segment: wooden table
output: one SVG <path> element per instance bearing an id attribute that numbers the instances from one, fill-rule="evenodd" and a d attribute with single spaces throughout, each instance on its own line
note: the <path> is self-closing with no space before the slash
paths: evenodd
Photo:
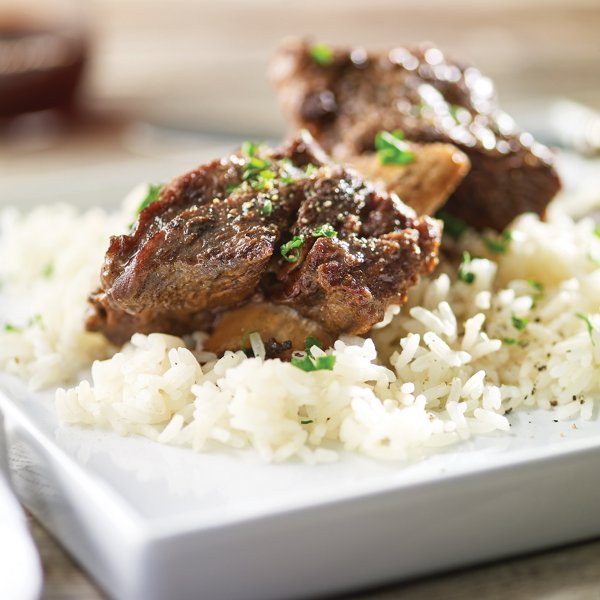
<path id="1" fill-rule="evenodd" d="M 406 600 L 507 600 L 533 599 L 556 600 L 589 600 L 600 599 L 600 539 L 546 552 L 396 585 L 339 597 L 356 600 L 389 600 L 399 598 Z M 40 553 L 44 572 L 43 600 L 100 600 L 104 597 L 85 574 L 30 514 L 28 518 L 31 531 Z"/>

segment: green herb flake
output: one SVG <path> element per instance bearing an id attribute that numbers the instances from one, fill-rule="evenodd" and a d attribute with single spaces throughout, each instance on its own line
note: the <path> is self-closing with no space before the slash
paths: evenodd
<path id="1" fill-rule="evenodd" d="M 513 338 L 502 338 L 502 343 L 506 345 L 515 345 L 517 342 L 517 340 Z"/>
<path id="2" fill-rule="evenodd" d="M 399 130 L 392 131 L 394 132 L 381 131 L 376 134 L 375 139 L 375 147 L 379 160 L 382 165 L 405 165 L 415 161 L 415 154 L 410 150 L 408 145 L 404 140 L 404 136 L 403 132 Z"/>
<path id="3" fill-rule="evenodd" d="M 253 178 L 251 182 L 252 188 L 256 190 L 262 190 L 270 188 L 276 175 L 272 170 L 265 169 L 258 172 Z"/>
<path id="4" fill-rule="evenodd" d="M 458 118 L 458 114 L 459 110 L 463 109 L 463 107 L 459 105 L 455 104 L 450 104 L 449 103 L 448 108 L 449 113 L 453 119 L 457 124 L 460 124 L 460 119 Z"/>
<path id="5" fill-rule="evenodd" d="M 51 278 L 54 272 L 54 267 L 53 263 L 49 262 L 44 268 L 42 272 L 42 276 L 45 278 Z"/>
<path id="6" fill-rule="evenodd" d="M 267 216 L 271 214 L 273 210 L 273 205 L 271 200 L 267 198 L 259 210 L 260 215 L 265 216 Z"/>
<path id="7" fill-rule="evenodd" d="M 318 168 L 317 166 L 311 163 L 309 163 L 305 168 L 305 173 L 307 177 L 311 177 L 313 175 L 317 172 Z"/>
<path id="8" fill-rule="evenodd" d="M 27 323 L 28 326 L 32 326 L 36 324 L 40 324 L 42 323 L 42 319 L 41 314 L 37 313 L 30 318 L 29 319 Z"/>
<path id="9" fill-rule="evenodd" d="M 248 159 L 244 167 L 242 174 L 242 181 L 249 183 L 254 190 L 263 190 L 272 187 L 273 180 L 275 179 L 275 172 L 270 169 L 272 165 L 270 161 L 261 158 L 255 155 L 251 155 Z"/>
<path id="10" fill-rule="evenodd" d="M 595 236 L 600 238 L 600 227 L 596 227 L 593 232 Z"/>
<path id="11" fill-rule="evenodd" d="M 267 170 L 272 164 L 267 160 L 254 156 L 249 158 L 244 168 L 242 179 L 245 181 L 255 178 L 259 175 L 261 171 Z"/>
<path id="12" fill-rule="evenodd" d="M 501 254 L 505 253 L 508 249 L 509 244 L 512 240 L 512 232 L 509 230 L 505 230 L 501 235 L 500 239 L 484 238 L 483 237 L 483 241 L 487 248 L 492 252 Z"/>
<path id="13" fill-rule="evenodd" d="M 470 285 L 475 281 L 476 275 L 472 272 L 466 269 L 466 268 L 472 261 L 470 253 L 464 250 L 462 257 L 462 261 L 458 271 L 458 279 Z"/>
<path id="14" fill-rule="evenodd" d="M 150 184 L 148 191 L 145 197 L 138 207 L 136 212 L 136 216 L 140 214 L 143 210 L 151 204 L 159 199 L 161 190 L 164 184 Z"/>
<path id="15" fill-rule="evenodd" d="M 506 249 L 505 244 L 500 241 L 485 237 L 481 239 L 487 248 L 487 249 L 494 253 L 505 253 Z"/>
<path id="16" fill-rule="evenodd" d="M 507 252 L 510 241 L 512 241 L 512 233 L 509 229 L 503 232 L 503 233 L 500 239 L 494 239 L 485 237 L 481 239 L 485 245 L 492 253 L 503 254 Z"/>
<path id="17" fill-rule="evenodd" d="M 256 156 L 258 150 L 260 146 L 260 144 L 250 141 L 246 141 L 242 143 L 241 149 L 242 153 L 251 158 Z"/>
<path id="18" fill-rule="evenodd" d="M 541 282 L 534 280 L 529 279 L 527 282 L 533 289 L 534 291 L 531 295 L 533 301 L 532 308 L 536 308 L 535 307 L 538 301 L 544 297 L 544 286 Z"/>
<path id="19" fill-rule="evenodd" d="M 310 50 L 310 56 L 315 62 L 321 66 L 327 66 L 333 63 L 334 54 L 331 47 L 323 43 L 317 43 L 312 46 Z"/>
<path id="20" fill-rule="evenodd" d="M 307 353 L 308 353 L 313 346 L 317 346 L 318 348 L 322 349 L 323 347 L 322 343 L 316 338 L 312 336 L 308 336 L 305 341 L 305 349 Z"/>
<path id="21" fill-rule="evenodd" d="M 534 280 L 530 279 L 526 282 L 535 290 L 539 293 L 543 293 L 544 291 L 544 286 L 541 282 Z"/>
<path id="22" fill-rule="evenodd" d="M 323 355 L 325 356 L 320 356 L 315 359 L 315 370 L 333 370 L 337 358 L 333 355 Z"/>
<path id="23" fill-rule="evenodd" d="M 333 370 L 337 358 L 333 355 L 327 355 L 316 357 L 316 358 L 307 353 L 307 354 L 301 357 L 292 357 L 291 362 L 292 365 L 306 372 L 310 372 L 322 370 Z"/>
<path id="24" fill-rule="evenodd" d="M 22 331 L 21 330 L 21 328 L 14 325 L 10 323 L 6 323 L 4 326 L 4 331 L 7 332 L 13 332 L 13 333 Z"/>
<path id="25" fill-rule="evenodd" d="M 518 330 L 521 331 L 525 329 L 528 323 L 528 319 L 525 317 L 519 317 L 513 313 L 511 317 L 512 322 L 513 326 L 514 327 Z"/>
<path id="26" fill-rule="evenodd" d="M 591 341 L 592 345 L 595 346 L 595 341 L 593 337 L 594 328 L 588 315 L 586 315 L 583 313 L 576 313 L 575 316 L 583 321 L 586 325 Z"/>
<path id="27" fill-rule="evenodd" d="M 443 221 L 444 225 L 443 231 L 452 237 L 453 239 L 458 240 L 463 236 L 468 227 L 466 223 L 445 210 L 439 210 L 435 216 L 439 219 Z"/>
<path id="28" fill-rule="evenodd" d="M 228 184 L 226 187 L 226 192 L 229 194 L 233 193 L 239 186 L 239 184 Z"/>
<path id="29" fill-rule="evenodd" d="M 328 223 L 319 226 L 313 230 L 312 235 L 315 237 L 337 237 L 338 234 L 334 227 Z"/>
<path id="30" fill-rule="evenodd" d="M 310 424 L 314 423 L 314 421 L 309 419 L 307 420 L 301 420 L 301 424 L 304 425 Z"/>
<path id="31" fill-rule="evenodd" d="M 305 355 L 303 356 L 296 356 L 291 358 L 291 364 L 296 367 L 306 372 L 314 371 L 314 364 L 309 355 Z"/>
<path id="32" fill-rule="evenodd" d="M 281 255 L 286 261 L 291 263 L 295 263 L 299 260 L 300 254 L 300 248 L 304 242 L 304 236 L 300 235 L 301 236 L 295 236 L 288 242 L 282 245 L 280 251 Z"/>

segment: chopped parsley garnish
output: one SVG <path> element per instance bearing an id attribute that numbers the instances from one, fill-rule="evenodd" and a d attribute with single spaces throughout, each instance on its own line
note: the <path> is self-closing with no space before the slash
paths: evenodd
<path id="1" fill-rule="evenodd" d="M 450 104 L 449 103 L 448 108 L 449 113 L 457 124 L 459 125 L 460 121 L 458 118 L 458 112 L 462 107 L 458 105 L 454 104 Z"/>
<path id="2" fill-rule="evenodd" d="M 600 238 L 600 227 L 596 227 L 594 230 L 594 234 L 595 236 Z"/>
<path id="3" fill-rule="evenodd" d="M 241 147 L 242 153 L 248 156 L 248 157 L 252 157 L 256 156 L 260 144 L 253 142 L 249 141 L 245 141 Z"/>
<path id="4" fill-rule="evenodd" d="M 404 133 L 398 129 L 393 132 L 381 131 L 376 134 L 375 139 L 375 146 L 379 160 L 382 165 L 405 165 L 415 161 L 415 154 L 410 150 L 408 145 L 404 140 Z"/>
<path id="5" fill-rule="evenodd" d="M 314 346 L 316 346 L 322 350 L 322 344 L 318 339 L 312 336 L 308 336 L 305 341 L 305 353 L 302 355 L 292 357 L 291 361 L 292 365 L 304 371 L 308 372 L 320 370 L 332 370 L 336 361 L 336 357 L 332 355 L 324 355 L 316 357 L 313 356 L 311 351 Z"/>
<path id="6" fill-rule="evenodd" d="M 311 163 L 309 163 L 305 168 L 305 173 L 307 177 L 310 177 L 315 174 L 315 173 L 318 169 L 319 168 L 315 165 Z"/>
<path id="7" fill-rule="evenodd" d="M 228 184 L 226 187 L 226 192 L 229 194 L 233 193 L 239 186 L 239 184 Z"/>
<path id="8" fill-rule="evenodd" d="M 437 212 L 435 216 L 444 222 L 444 233 L 446 233 L 456 240 L 460 239 L 467 229 L 466 223 L 445 210 L 442 209 Z"/>
<path id="9" fill-rule="evenodd" d="M 270 170 L 271 166 L 271 162 L 254 155 L 249 157 L 242 174 L 242 180 L 248 182 L 254 190 L 262 190 L 270 188 L 275 177 L 274 171 Z"/>
<path id="10" fill-rule="evenodd" d="M 512 232 L 509 230 L 505 230 L 502 234 L 501 239 L 495 239 L 484 237 L 482 239 L 485 245 L 491 252 L 501 254 L 506 253 L 510 242 L 512 239 Z"/>
<path id="11" fill-rule="evenodd" d="M 293 183 L 297 178 L 295 175 L 294 166 L 289 158 L 283 158 L 278 161 L 279 169 L 279 178 L 281 182 L 286 185 Z"/>
<path id="12" fill-rule="evenodd" d="M 49 262 L 44 268 L 42 272 L 42 276 L 45 278 L 49 278 L 53 276 L 54 270 L 54 266 L 52 262 Z"/>
<path id="13" fill-rule="evenodd" d="M 328 223 L 319 226 L 313 230 L 312 235 L 315 237 L 337 237 L 338 233 L 333 227 L 333 226 Z"/>
<path id="14" fill-rule="evenodd" d="M 262 190 L 270 188 L 275 177 L 275 173 L 268 169 L 266 169 L 259 172 L 254 179 L 250 181 L 251 187 L 256 190 Z"/>
<path id="15" fill-rule="evenodd" d="M 256 156 L 250 157 L 245 166 L 242 176 L 243 181 L 253 180 L 263 171 L 267 170 L 272 165 L 268 160 L 260 158 Z"/>
<path id="16" fill-rule="evenodd" d="M 323 43 L 317 43 L 312 46 L 310 50 L 310 54 L 313 60 L 318 64 L 322 66 L 330 65 L 333 61 L 334 54 L 331 47 Z"/>
<path id="17" fill-rule="evenodd" d="M 30 318 L 29 319 L 27 323 L 28 326 L 31 326 L 35 324 L 41 324 L 42 322 L 42 318 L 40 314 L 36 313 Z"/>
<path id="18" fill-rule="evenodd" d="M 271 214 L 273 210 L 273 205 L 271 200 L 267 198 L 259 210 L 259 213 L 263 216 L 267 216 Z"/>
<path id="19" fill-rule="evenodd" d="M 322 349 L 323 347 L 322 343 L 316 338 L 312 336 L 308 336 L 305 341 L 305 349 L 307 353 L 308 353 L 313 346 L 317 346 L 318 348 Z"/>
<path id="20" fill-rule="evenodd" d="M 304 242 L 304 236 L 300 235 L 301 236 L 295 236 L 288 242 L 282 245 L 280 251 L 281 255 L 286 261 L 291 263 L 295 263 L 299 260 L 300 254 L 300 248 Z"/>
<path id="21" fill-rule="evenodd" d="M 17 332 L 21 331 L 21 328 L 14 325 L 10 323 L 6 323 L 4 326 L 4 331 L 7 332 Z"/>
<path id="22" fill-rule="evenodd" d="M 533 300 L 533 307 L 535 307 L 538 301 L 543 298 L 544 294 L 544 286 L 541 282 L 534 280 L 528 279 L 527 283 L 536 291 L 531 295 Z"/>
<path id="23" fill-rule="evenodd" d="M 534 280 L 530 279 L 526 282 L 539 293 L 543 293 L 544 291 L 544 286 L 541 282 Z"/>
<path id="24" fill-rule="evenodd" d="M 513 338 L 502 338 L 502 343 L 506 345 L 513 345 L 517 343 L 517 340 Z"/>
<path id="25" fill-rule="evenodd" d="M 462 257 L 462 261 L 458 271 L 458 278 L 462 281 L 470 285 L 475 281 L 476 277 L 475 273 L 472 272 L 466 268 L 471 262 L 471 257 L 470 252 L 464 251 Z"/>
<path id="26" fill-rule="evenodd" d="M 319 370 L 333 370 L 337 358 L 333 355 L 326 355 L 315 357 L 308 353 L 301 357 L 292 357 L 291 362 L 292 365 L 306 372 L 318 371 Z"/>
<path id="27" fill-rule="evenodd" d="M 592 345 L 595 346 L 595 341 L 593 337 L 594 328 L 588 315 L 586 315 L 583 313 L 576 313 L 575 316 L 580 319 L 585 323 L 587 327 L 588 333 L 590 337 Z"/>
<path id="28" fill-rule="evenodd" d="M 314 423 L 314 421 L 309 419 L 305 420 L 301 420 L 301 424 L 304 425 L 310 424 Z"/>
<path id="29" fill-rule="evenodd" d="M 163 184 L 150 184 L 148 191 L 145 197 L 138 207 L 136 212 L 136 216 L 140 214 L 145 208 L 154 202 L 159 199 L 160 194 Z"/>
<path id="30" fill-rule="evenodd" d="M 521 331 L 525 329 L 528 323 L 528 319 L 526 317 L 522 317 L 522 318 L 517 316 L 513 313 L 511 317 L 512 322 L 513 326 L 514 327 L 518 330 Z"/>

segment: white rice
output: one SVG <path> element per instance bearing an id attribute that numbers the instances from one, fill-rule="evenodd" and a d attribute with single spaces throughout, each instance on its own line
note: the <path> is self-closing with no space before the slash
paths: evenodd
<path id="1" fill-rule="evenodd" d="M 0 308 L 0 369 L 29 380 L 31 387 L 35 389 L 72 381 L 81 369 L 88 369 L 93 359 L 109 357 L 111 350 L 103 336 L 85 331 L 82 325 L 86 309 L 86 297 L 98 286 L 99 268 L 108 245 L 108 237 L 122 229 L 116 216 L 110 217 L 102 210 L 96 208 L 80 215 L 73 207 L 57 205 L 39 207 L 24 215 L 13 209 L 0 210 L 0 278 L 2 301 Z"/>
<path id="2" fill-rule="evenodd" d="M 193 336 L 197 344 L 164 334 L 136 335 L 117 354 L 101 336 L 85 332 L 82 326 L 86 295 L 95 287 L 108 234 L 125 221 L 94 211 L 78 216 L 71 208 L 39 208 L 25 216 L 4 211 L 0 231 L 0 271 L 6 295 L 17 295 L 26 290 L 34 305 L 30 314 L 40 314 L 30 325 L 23 319 L 17 331 L 0 332 L 0 368 L 28 379 L 34 388 L 70 382 L 95 359 L 89 380 L 56 392 L 56 408 L 63 422 L 111 428 L 121 434 L 140 434 L 157 441 L 203 450 L 252 448 L 266 461 L 282 461 L 295 457 L 311 463 L 335 460 L 341 448 L 385 460 L 401 460 L 478 435 L 502 434 L 511 428 L 507 413 L 525 406 L 554 410 L 556 419 L 591 419 L 595 416 L 600 390 L 600 244 L 591 220 L 576 222 L 554 210 L 545 224 L 532 215 L 523 215 L 512 224 L 512 240 L 505 254 L 491 255 L 480 237 L 472 233 L 450 250 L 458 256 L 466 249 L 476 257 L 467 268 L 476 276 L 471 285 L 457 278 L 458 264 L 445 260 L 433 278 L 422 281 L 411 293 L 406 307 L 390 307 L 381 325 L 373 329 L 371 338 L 339 339 L 328 353 L 337 358 L 333 369 L 307 373 L 289 363 L 264 359 L 264 346 L 257 335 L 250 340 L 256 357 L 228 351 L 221 359 L 201 350 L 202 335 Z"/>

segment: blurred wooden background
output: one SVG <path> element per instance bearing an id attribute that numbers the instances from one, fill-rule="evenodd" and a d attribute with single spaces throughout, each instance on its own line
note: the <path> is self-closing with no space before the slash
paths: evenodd
<path id="1" fill-rule="evenodd" d="M 430 39 L 454 55 L 467 58 L 496 80 L 502 98 L 508 103 L 541 95 L 565 95 L 600 106 L 600 0 L 305 0 L 299 1 L 253 0 L 222 0 L 217 3 L 189 0 L 91 0 L 87 9 L 95 40 L 93 65 L 89 75 L 89 93 L 98 105 L 131 112 L 139 117 L 183 127 L 228 131 L 280 133 L 283 126 L 274 97 L 265 74 L 269 56 L 281 38 L 288 35 L 308 35 L 326 42 L 382 47 Z"/>

